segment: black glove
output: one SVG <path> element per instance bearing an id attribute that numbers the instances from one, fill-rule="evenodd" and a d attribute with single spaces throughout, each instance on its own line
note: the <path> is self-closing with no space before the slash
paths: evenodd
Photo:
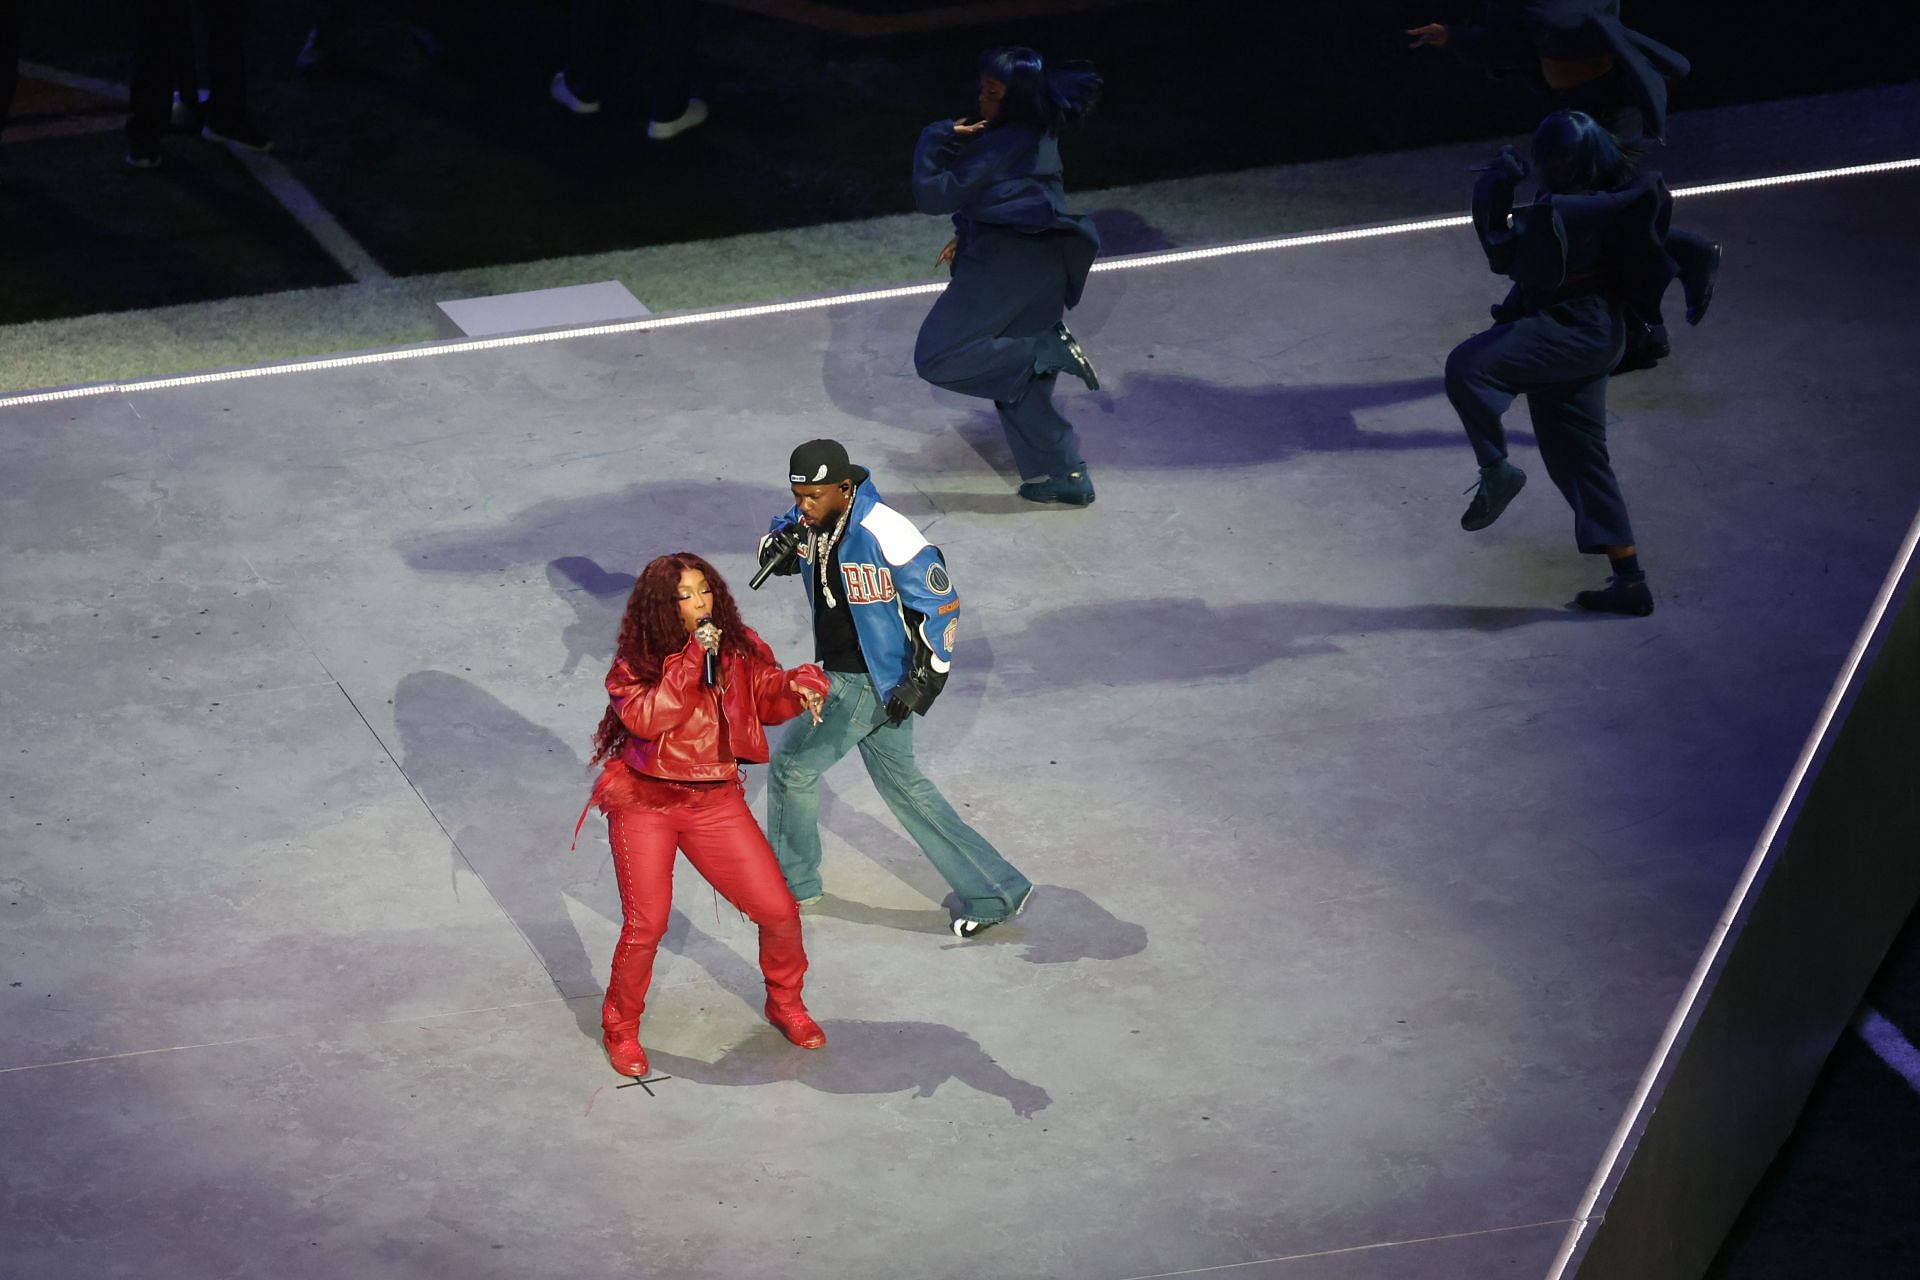
<path id="1" fill-rule="evenodd" d="M 1496 323 L 1510 323 L 1523 317 L 1525 313 L 1521 300 L 1521 292 L 1516 285 L 1500 303 L 1493 304 L 1490 309 L 1492 318 Z"/>
<path id="2" fill-rule="evenodd" d="M 910 714 L 924 715 L 944 685 L 944 678 L 924 669 L 916 669 L 891 691 L 886 706 L 888 723 L 896 726 L 904 722 Z"/>
<path id="3" fill-rule="evenodd" d="M 774 576 L 788 576 L 799 572 L 798 549 L 806 542 L 807 528 L 805 522 L 797 521 L 780 528 L 764 539 L 759 552 L 759 564 Z"/>

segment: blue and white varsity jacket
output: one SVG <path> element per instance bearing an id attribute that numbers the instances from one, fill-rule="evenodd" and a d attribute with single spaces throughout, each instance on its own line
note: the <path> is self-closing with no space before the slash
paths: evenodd
<path id="1" fill-rule="evenodd" d="M 853 496 L 846 530 L 837 548 L 842 581 L 831 585 L 849 605 L 859 647 L 881 703 L 917 666 L 928 672 L 937 688 L 951 668 L 960 605 L 940 552 L 909 519 L 883 503 L 868 475 L 862 474 Z M 797 556 L 811 608 L 816 600 L 816 554 L 826 534 L 811 529 Z M 797 505 L 772 521 L 767 536 L 801 519 Z M 767 538 L 760 540 L 763 555 Z"/>

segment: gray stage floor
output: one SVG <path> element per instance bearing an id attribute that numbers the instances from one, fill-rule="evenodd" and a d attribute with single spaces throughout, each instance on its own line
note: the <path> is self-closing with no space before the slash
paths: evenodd
<path id="1" fill-rule="evenodd" d="M 1650 620 L 1591 619 L 1564 606 L 1604 571 L 1572 553 L 1569 515 L 1522 437 L 1533 485 L 1492 531 L 1457 529 L 1474 464 L 1437 384 L 1444 357 L 1500 292 L 1464 230 L 1101 274 L 1076 322 L 1111 389 L 1062 395 L 1083 428 L 1101 499 L 1083 513 L 1023 508 L 992 418 L 915 380 L 909 351 L 925 298 L 6 409 L 0 413 L 4 530 L 0 697 L 10 727 L 0 870 L 0 1258 L 9 1277 L 206 1276 L 1143 1277 L 1211 1267 L 1286 1280 L 1542 1275 L 1920 495 L 1914 428 L 1918 173 L 1695 199 L 1679 210 L 1729 246 L 1717 311 L 1666 367 L 1615 384 L 1613 441 L 1660 609 Z M 850 760 L 829 777 L 827 901 L 809 918 L 810 1002 L 833 1042 L 807 1055 L 761 1023 L 751 930 L 685 868 L 643 1038 L 666 1082 L 619 1089 L 591 1035 L 619 911 L 599 819 L 567 850 L 626 576 L 656 552 L 697 549 L 742 587 L 795 441 L 835 434 L 946 550 L 966 605 L 957 675 L 919 734 L 928 773 L 1041 887 L 1022 922 L 961 946 L 943 932 L 942 887 Z M 745 602 L 748 617 L 789 661 L 808 657 L 799 590 L 781 581 Z"/>

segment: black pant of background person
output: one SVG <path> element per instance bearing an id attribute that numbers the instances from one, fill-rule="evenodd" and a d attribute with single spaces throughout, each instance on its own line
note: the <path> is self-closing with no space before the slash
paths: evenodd
<path id="1" fill-rule="evenodd" d="M 655 122 L 675 121 L 687 112 L 690 99 L 690 76 L 698 25 L 699 0 L 641 0 L 647 12 L 648 48 L 654 75 L 649 116 Z M 567 86 L 581 101 L 598 102 L 602 98 L 615 65 L 615 52 L 625 43 L 615 38 L 615 0 L 572 0 L 569 49 L 565 72 Z"/>
<path id="2" fill-rule="evenodd" d="M 16 2 L 0 3 L 0 130 L 4 130 L 18 82 L 18 64 L 20 48 L 20 33 L 24 4 Z"/>
<path id="3" fill-rule="evenodd" d="M 439 61 L 445 53 L 444 39 L 451 35 L 459 11 L 447 12 L 452 6 L 427 0 L 318 0 L 308 35 L 294 63 L 296 70 L 321 75 L 333 67 L 356 43 L 363 29 L 378 19 L 401 24 L 419 52 L 430 61 Z"/>
<path id="4" fill-rule="evenodd" d="M 148 0 L 140 5 L 130 89 L 130 116 L 127 126 L 131 157 L 158 155 L 161 137 L 170 122 L 173 96 L 179 80 L 179 50 L 192 47 L 191 9 L 188 0 Z M 205 124 L 210 132 L 242 142 L 255 138 L 247 96 L 245 60 L 250 0 L 195 0 L 204 17 L 207 41 Z"/>

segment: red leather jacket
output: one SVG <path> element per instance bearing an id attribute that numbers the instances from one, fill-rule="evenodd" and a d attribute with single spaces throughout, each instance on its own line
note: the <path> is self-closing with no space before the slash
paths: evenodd
<path id="1" fill-rule="evenodd" d="M 709 689 L 704 683 L 705 653 L 695 638 L 664 662 L 658 682 L 643 685 L 623 658 L 616 660 L 605 681 L 611 703 L 631 735 L 619 758 L 639 774 L 677 781 L 714 781 L 735 778 L 739 763 L 765 763 L 770 757 L 763 725 L 784 723 L 804 710 L 792 682 L 824 694 L 831 688 L 826 674 L 814 663 L 783 671 L 769 648 L 751 629 L 744 634 L 751 657 L 723 652 L 719 684 Z"/>

